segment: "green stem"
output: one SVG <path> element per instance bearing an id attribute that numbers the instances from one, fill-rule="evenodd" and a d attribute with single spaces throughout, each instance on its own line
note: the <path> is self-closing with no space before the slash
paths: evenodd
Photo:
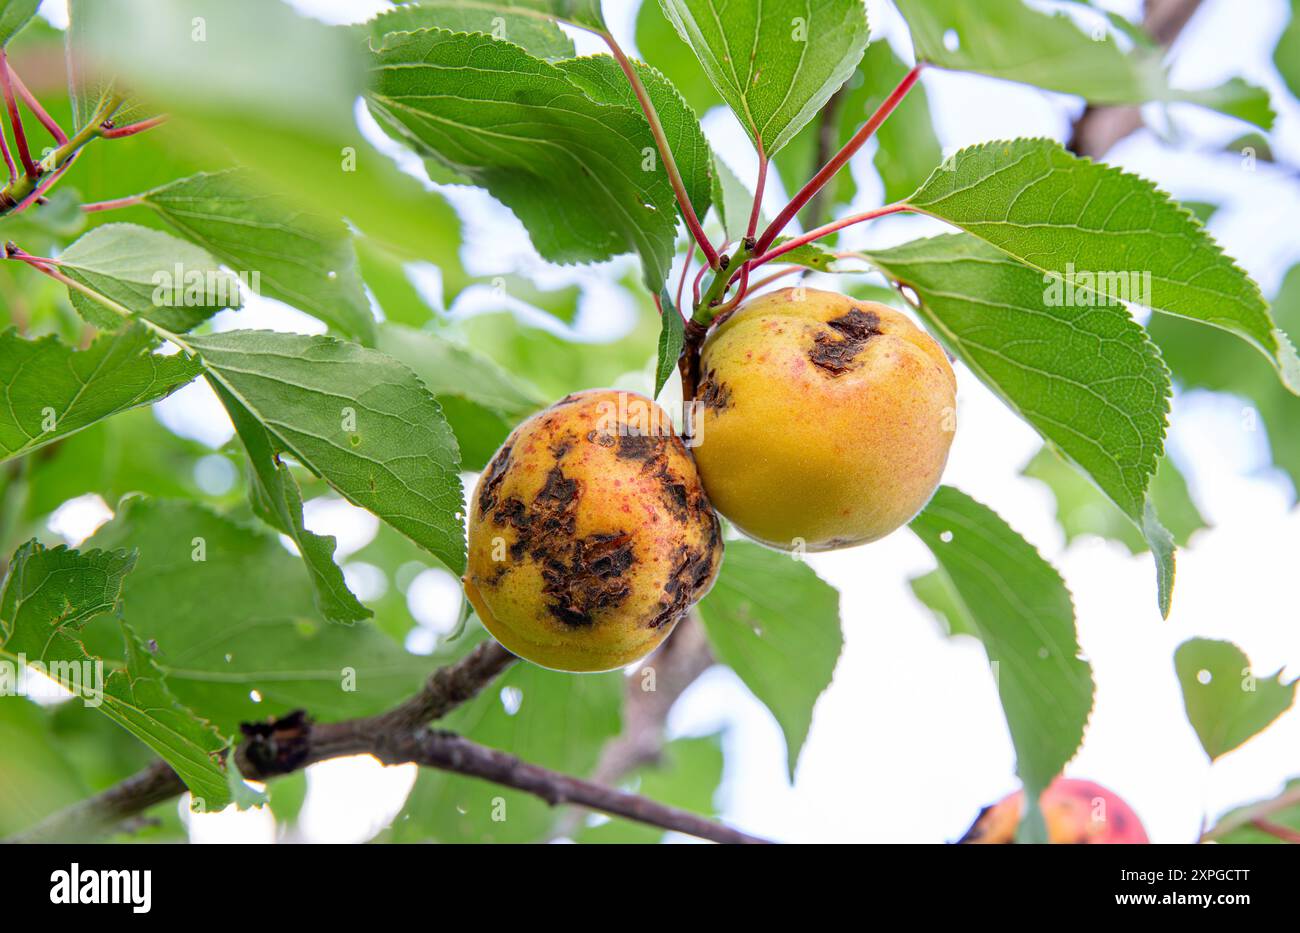
<path id="1" fill-rule="evenodd" d="M 741 244 L 734 253 L 725 258 L 727 264 L 715 274 L 694 311 L 691 321 L 703 328 L 707 328 L 717 314 L 726 290 L 732 279 L 753 255 L 754 245 L 751 240 Z"/>
<path id="2" fill-rule="evenodd" d="M 102 125 L 121 105 L 122 97 L 115 93 L 106 97 L 86 124 L 71 138 L 39 162 L 37 174 L 27 173 L 0 190 L 0 216 L 11 212 L 26 200 L 37 188 L 42 177 L 63 168 L 88 142 L 102 134 Z"/>
<path id="3" fill-rule="evenodd" d="M 24 263 L 67 287 L 80 293 L 128 321 L 138 321 L 161 338 L 171 342 L 179 348 L 193 355 L 195 351 L 178 335 L 134 312 L 100 292 L 72 278 L 58 269 L 48 260 L 33 256 L 10 244 L 6 249 L 7 257 Z"/>

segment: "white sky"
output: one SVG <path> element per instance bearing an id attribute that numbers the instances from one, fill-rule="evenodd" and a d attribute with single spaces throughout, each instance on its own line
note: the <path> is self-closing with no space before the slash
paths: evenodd
<path id="1" fill-rule="evenodd" d="M 1046 488 L 1017 474 L 1039 446 L 1037 435 L 959 367 L 959 428 L 945 479 L 994 508 L 1061 570 L 1075 597 L 1081 642 L 1098 682 L 1096 703 L 1083 748 L 1066 773 L 1099 781 L 1124 797 L 1140 815 L 1154 842 L 1192 842 L 1204 817 L 1276 792 L 1287 778 L 1300 775 L 1300 711 L 1291 710 L 1266 733 L 1210 767 L 1185 716 L 1172 662 L 1173 648 L 1194 635 L 1230 639 L 1247 653 L 1261 677 L 1289 664 L 1288 676 L 1300 676 L 1300 636 L 1292 579 L 1300 546 L 1300 519 L 1289 480 L 1264 465 L 1262 429 L 1249 430 L 1241 400 L 1201 393 L 1175 398 L 1170 447 L 1212 527 L 1180 553 L 1172 616 L 1158 618 L 1152 560 L 1100 539 L 1080 540 L 1067 550 Z M 906 582 L 934 565 L 925 547 L 904 530 L 877 544 L 809 559 L 816 571 L 841 590 L 845 647 L 832 686 L 821 699 L 793 786 L 786 780 L 784 743 L 775 721 L 728 670 L 716 669 L 697 682 L 673 712 L 674 734 L 698 734 L 726 728 L 727 772 L 720 800 L 725 818 L 750 831 L 789 841 L 946 841 L 959 837 L 981 806 L 1014 789 L 1014 755 L 983 649 L 971 639 L 945 640 Z M 1221 203 L 1211 226 L 1215 236 L 1270 293 L 1300 254 L 1294 218 L 1300 215 L 1300 185 L 1264 167 L 1245 172 L 1238 157 L 1208 152 L 1247 130 L 1231 120 L 1181 105 L 1171 111 L 1180 128 L 1203 143 L 1204 151 L 1165 149 L 1145 131 L 1119 145 L 1107 159 L 1154 180 L 1177 197 Z M 1174 81 L 1195 88 L 1239 74 L 1270 89 L 1279 116 L 1273 137 L 1276 151 L 1300 151 L 1300 109 L 1281 84 L 1271 63 L 1272 47 L 1287 15 L 1286 0 L 1208 0 L 1178 44 Z M 1065 134 L 1078 101 L 994 80 L 932 71 L 923 77 L 945 151 L 995 137 Z M 383 769 L 370 759 L 316 765 L 302 827 L 304 839 L 362 841 L 383 825 L 414 777 L 411 768 Z M 512 256 L 530 273 L 539 265 L 516 221 L 483 194 L 456 195 L 470 217 L 465 258 L 472 268 L 483 253 Z M 230 424 L 205 385 L 195 384 L 156 407 L 171 428 L 217 445 L 230 437 Z M 272 840 L 276 831 L 268 813 L 206 815 L 191 825 L 195 840 Z M 757 160 L 731 114 L 715 109 L 703 122 L 722 157 L 752 185 Z M 346 536 L 353 551 L 373 534 L 373 520 L 344 505 L 320 503 L 309 518 L 317 530 Z M 220 325 L 320 331 L 319 322 L 272 302 L 258 302 Z M 444 626 L 446 586 L 428 578 L 411 589 L 414 614 L 432 637 Z M 387 5 L 381 0 L 294 0 L 294 6 L 332 21 L 359 19 Z M 933 230 L 920 218 L 890 218 L 852 234 L 864 243 L 895 243 Z M 868 0 L 874 40 L 884 35 L 907 57 L 911 48 L 900 20 L 887 2 Z M 606 285 L 601 302 L 587 302 L 579 322 L 587 334 L 608 333 L 623 321 Z M 57 529 L 76 541 L 107 515 L 101 503 L 64 511 Z M 606 17 L 626 47 L 633 48 L 634 1 L 605 0 Z M 576 279 L 600 292 L 606 271 L 541 270 L 548 283 Z M 858 156 L 864 208 L 881 202 L 868 151 Z M 598 51 L 590 36 L 577 35 L 579 52 Z M 1132 0 L 1102 4 L 1129 13 L 1140 4 Z M 780 207 L 782 191 L 770 186 L 768 208 Z"/>

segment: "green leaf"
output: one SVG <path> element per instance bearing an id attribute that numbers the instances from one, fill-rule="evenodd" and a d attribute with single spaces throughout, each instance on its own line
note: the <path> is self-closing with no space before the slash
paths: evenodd
<path id="1" fill-rule="evenodd" d="M 35 15 L 40 5 L 41 0 L 0 0 L 0 47 L 6 45 Z"/>
<path id="2" fill-rule="evenodd" d="M 536 386 L 543 398 L 554 399 L 581 389 L 615 384 L 630 371 L 644 372 L 661 328 L 659 316 L 648 296 L 630 277 L 622 282 L 634 304 L 634 320 L 630 331 L 613 340 L 594 343 L 577 343 L 546 330 L 524 324 L 509 312 L 473 315 L 457 322 L 456 329 L 471 346 L 486 354 L 511 373 Z"/>
<path id="3" fill-rule="evenodd" d="M 1256 284 L 1229 259 L 1196 221 L 1149 182 L 1119 170 L 1070 155 L 1057 142 L 1038 138 L 980 144 L 958 152 L 951 164 L 940 168 L 908 201 L 920 211 L 951 222 L 1043 272 L 1057 273 L 1073 290 L 1105 294 L 1116 275 L 1127 273 L 1150 274 L 1149 284 L 1138 303 L 1159 311 L 1213 324 L 1253 344 L 1273 362 L 1283 383 L 1300 395 L 1300 359 L 1286 335 L 1276 327 Z"/>
<path id="4" fill-rule="evenodd" d="M 1273 57 L 1274 63 L 1293 96 L 1300 98 L 1300 0 L 1291 0 L 1290 17 L 1278 40 Z"/>
<path id="5" fill-rule="evenodd" d="M 660 803 L 701 814 L 706 817 L 715 817 L 717 810 L 714 799 L 722 778 L 724 762 L 720 734 L 702 737 L 677 739 L 666 744 L 655 763 L 638 768 L 622 783 L 632 792 Z M 665 835 L 663 830 L 644 824 L 615 818 L 593 825 L 588 825 L 576 834 L 574 841 L 585 844 L 647 844 L 659 842 Z"/>
<path id="6" fill-rule="evenodd" d="M 635 31 L 636 46 L 647 59 L 651 61 L 679 91 L 696 113 L 703 114 L 713 107 L 724 103 L 694 53 L 664 14 L 663 8 L 657 0 L 642 0 L 636 20 Z"/>
<path id="7" fill-rule="evenodd" d="M 439 722 L 441 726 L 536 765 L 583 777 L 595 767 L 603 744 L 620 732 L 624 677 L 618 672 L 578 676 L 553 672 L 528 664 L 516 664 L 472 701 Z M 391 842 L 435 841 L 446 843 L 514 843 L 542 841 L 553 831 L 559 812 L 534 796 L 485 781 L 422 768 L 403 809 L 390 828 Z"/>
<path id="8" fill-rule="evenodd" d="M 728 239 L 738 241 L 745 235 L 755 195 L 722 160 L 718 159 L 715 164 L 718 183 L 718 187 L 713 200 Z M 760 217 L 760 225 L 767 219 Z"/>
<path id="9" fill-rule="evenodd" d="M 460 447 L 463 469 L 482 469 L 518 421 L 545 406 L 545 402 L 533 389 L 521 383 L 489 357 L 440 334 L 412 329 L 392 324 L 381 325 L 378 341 L 379 349 L 410 367 L 437 399 Z"/>
<path id="10" fill-rule="evenodd" d="M 917 599 L 935 614 L 941 625 L 943 633 L 950 638 L 957 635 L 968 635 L 981 639 L 978 626 L 963 603 L 950 578 L 941 568 L 910 580 L 909 585 Z"/>
<path id="11" fill-rule="evenodd" d="M 510 2 L 465 2 L 461 0 L 420 0 L 419 4 L 409 3 L 383 12 L 365 24 L 373 47 L 381 47 L 388 33 L 409 32 L 436 27 L 451 31 L 489 34 L 495 39 L 511 42 L 537 57 L 551 60 L 572 57 L 574 53 L 573 41 L 553 22 L 528 12 L 518 12 Z"/>
<path id="12" fill-rule="evenodd" d="M 1235 749 L 1266 728 L 1293 705 L 1298 681 L 1282 682 L 1280 670 L 1271 677 L 1258 677 L 1253 673 L 1248 657 L 1232 642 L 1195 638 L 1185 642 L 1175 651 L 1174 664 L 1182 690 L 1187 716 L 1209 758 L 1214 760 Z"/>
<path id="13" fill-rule="evenodd" d="M 884 184 L 884 201 L 889 202 L 901 200 L 917 188 L 943 159 L 943 152 L 935 132 L 925 85 L 917 83 L 876 133 L 877 150 L 872 162 Z M 851 97 L 843 115 L 859 125 L 874 113 L 910 70 L 884 40 L 870 45 L 863 60 L 862 70 L 867 77 L 863 87 L 870 92 L 865 99 Z M 850 104 L 859 104 L 855 112 Z"/>
<path id="14" fill-rule="evenodd" d="M 601 31 L 605 29 L 600 0 L 460 0 L 458 6 L 475 8 L 497 14 L 512 13 L 523 16 L 547 17 L 567 22 L 592 31 Z"/>
<path id="15" fill-rule="evenodd" d="M 158 496 L 202 498 L 211 495 L 196 482 L 200 462 L 212 458 L 225 458 L 200 442 L 174 434 L 161 423 L 150 408 L 132 409 L 101 421 L 42 450 L 41 455 L 25 460 L 29 490 L 24 516 L 27 521 L 39 521 L 68 500 L 89 493 L 98 494 L 111 504 L 132 491 Z M 238 466 L 230 458 L 232 487 L 214 497 L 238 501 Z M 208 476 L 216 461 L 210 460 L 201 470 Z"/>
<path id="16" fill-rule="evenodd" d="M 316 535 L 305 528 L 301 492 L 288 466 L 279 460 L 274 436 L 216 379 L 209 376 L 209 381 L 225 408 L 247 452 L 251 468 L 250 496 L 254 512 L 271 526 L 293 540 L 309 573 L 318 610 L 329 621 L 343 623 L 355 622 L 373 615 L 349 590 L 334 559 L 336 540 L 333 536 Z"/>
<path id="17" fill-rule="evenodd" d="M 866 11 L 860 0 L 770 0 L 763 4 L 731 4 L 718 0 L 660 0 L 664 13 L 692 49 L 720 95 L 728 103 L 758 149 L 770 158 L 791 140 L 853 72 L 866 47 L 868 34 Z"/>
<path id="18" fill-rule="evenodd" d="M 0 758 L 0 838 L 32 826 L 50 814 L 76 803 L 88 795 L 89 790 L 51 726 L 53 712 L 24 697 L 7 695 L 0 696 L 0 746 L 5 752 Z"/>
<path id="19" fill-rule="evenodd" d="M 229 800 L 225 777 L 216 757 L 226 744 L 213 728 L 180 704 L 168 689 L 160 671 L 131 627 L 121 621 L 118 635 L 125 638 L 125 664 L 109 671 L 101 658 L 88 652 L 80 631 L 97 617 L 117 611 L 122 599 L 124 579 L 136 563 L 136 555 L 122 551 L 89 550 L 83 553 L 63 547 L 48 549 L 33 540 L 14 553 L 0 599 L 0 656 L 17 665 L 40 663 L 48 675 L 148 745 L 174 768 L 194 796 L 213 809 L 224 807 Z"/>
<path id="20" fill-rule="evenodd" d="M 1118 541 L 1135 554 L 1148 550 L 1150 546 L 1135 525 L 1080 472 L 1045 446 L 1022 471 L 1022 475 L 1041 481 L 1049 487 L 1056 501 L 1057 519 L 1070 543 L 1081 535 L 1092 534 Z M 1186 546 L 1193 533 L 1208 526 L 1191 498 L 1185 479 L 1171 460 L 1162 456 L 1149 486 L 1150 499 L 1179 546 Z"/>
<path id="21" fill-rule="evenodd" d="M 235 331 L 185 339 L 202 358 L 206 369 L 269 433 L 278 448 L 321 477 L 352 503 L 367 509 L 434 554 L 456 573 L 463 572 L 465 556 L 458 446 L 434 398 L 411 370 L 383 353 L 325 337 L 258 331 Z"/>
<path id="22" fill-rule="evenodd" d="M 809 242 L 794 248 L 781 255 L 775 262 L 800 265 L 821 272 L 831 272 L 837 258 L 834 252 L 824 244 L 817 242 Z M 790 240 L 792 237 L 778 237 L 773 243 L 773 247 L 777 247 Z"/>
<path id="23" fill-rule="evenodd" d="M 1263 423 L 1274 464 L 1288 473 L 1296 487 L 1300 489 L 1300 433 L 1293 427 L 1300 422 L 1300 399 L 1278 384 L 1273 372 L 1255 352 L 1243 344 L 1235 343 L 1211 349 L 1206 338 L 1212 334 L 1201 324 L 1161 315 L 1148 322 L 1148 331 L 1160 348 L 1165 361 L 1183 388 L 1235 393 L 1253 400 L 1258 412 L 1243 413 L 1242 430 L 1254 432 Z M 1280 328 L 1291 334 L 1300 333 L 1300 264 L 1288 270 L 1273 301 L 1273 313 Z"/>
<path id="24" fill-rule="evenodd" d="M 1060 283 L 969 234 L 954 234 L 916 241 L 893 249 L 862 254 L 891 278 L 910 286 L 920 298 L 919 312 L 949 350 L 1097 485 L 1139 529 L 1147 524 L 1148 489 L 1163 451 L 1170 392 L 1169 377 L 1154 346 L 1122 305 L 1099 301 L 1093 291 L 1066 292 Z M 1174 557 L 1157 522 L 1149 526 L 1158 570 L 1161 612 L 1168 616 Z M 1125 296 L 1140 289 L 1141 278 L 1123 277 L 1119 283 Z"/>
<path id="25" fill-rule="evenodd" d="M 1058 572 L 993 511 L 952 487 L 941 486 L 928 507 L 910 525 L 934 555 L 955 603 L 976 628 L 990 660 L 1017 757 L 1017 773 L 1024 784 L 1027 797 L 1035 800 L 1078 750 L 1093 703 L 1094 685 L 1090 665 L 1080 658 L 1071 596 Z"/>
<path id="26" fill-rule="evenodd" d="M 657 70 L 640 62 L 633 63 L 659 118 L 689 199 L 697 217 L 703 217 L 710 207 L 715 173 L 713 153 L 701 129 L 696 115 L 673 85 Z M 639 103 L 630 83 L 615 60 L 610 55 L 596 55 L 560 62 L 556 65 L 592 99 L 607 104 L 620 105 L 639 113 Z M 642 141 L 643 165 L 648 161 L 658 171 L 658 151 L 648 134 Z"/>
<path id="27" fill-rule="evenodd" d="M 70 287 L 69 292 L 73 305 L 89 323 L 103 330 L 116 330 L 127 316 L 146 319 L 172 332 L 182 333 L 198 325 L 222 309 L 241 307 L 241 286 L 238 278 L 222 270 L 217 262 L 204 250 L 161 232 L 133 224 L 115 223 L 94 228 L 68 247 L 59 257 L 58 270 L 93 293 L 93 297 Z"/>
<path id="28" fill-rule="evenodd" d="M 542 257 L 560 263 L 601 261 L 631 250 L 640 253 L 646 285 L 656 293 L 667 277 L 673 254 L 675 199 L 657 158 L 644 115 L 625 106 L 600 103 L 586 96 L 564 71 L 513 46 L 481 35 L 430 30 L 393 36 L 389 45 L 373 54 L 372 86 L 367 98 L 378 120 L 422 155 L 433 157 L 491 192 L 520 217 Z M 646 170 L 647 151 L 654 162 Z"/>
<path id="29" fill-rule="evenodd" d="M 359 267 L 364 281 L 381 309 L 384 320 L 414 327 L 420 327 L 430 322 L 434 315 L 433 308 L 407 275 L 406 264 L 398 257 L 370 238 L 362 237 L 355 241 Z"/>
<path id="30" fill-rule="evenodd" d="M 838 593 L 797 558 L 744 541 L 728 541 L 722 571 L 711 592 L 698 606 L 714 654 L 734 671 L 776 718 L 786 739 L 788 768 L 791 781 L 811 724 L 816 701 L 830 684 L 842 647 Z"/>
<path id="31" fill-rule="evenodd" d="M 238 733 L 239 724 L 306 708 L 316 721 L 331 721 L 379 713 L 415 692 L 431 669 L 430 659 L 410 655 L 369 623 L 330 625 L 319 622 L 308 577 L 275 535 L 236 523 L 192 501 L 161 501 L 134 497 L 123 500 L 114 519 L 100 528 L 88 543 L 98 547 L 118 547 L 128 542 L 139 550 L 137 569 L 126 581 L 124 593 L 140 637 L 157 646 L 154 660 L 181 701 L 231 735 Z M 112 634 L 94 624 L 86 632 L 106 652 L 113 651 Z"/>
<path id="32" fill-rule="evenodd" d="M 0 454 L 6 459 L 28 453 L 120 412 L 161 399 L 198 376 L 201 366 L 183 354 L 161 356 L 151 352 L 156 340 L 138 323 L 113 334 L 103 334 L 85 350 L 73 350 L 52 336 L 29 341 L 10 329 L 0 334 L 0 384 L 4 388 L 5 404 L 0 410 Z"/>
<path id="33" fill-rule="evenodd" d="M 899 0 L 898 5 L 910 28 L 917 58 L 945 68 L 969 71 L 1079 96 L 1099 105 L 1134 105 L 1152 101 L 1197 103 L 1256 123 L 1268 130 L 1274 117 L 1266 92 L 1237 78 L 1215 88 L 1182 91 L 1169 86 L 1162 50 L 1148 43 L 1139 43 L 1127 53 L 1107 30 L 1096 30 L 1089 36 L 1065 14 L 1040 12 L 1017 0 L 985 0 L 977 5 L 956 0 Z"/>
<path id="34" fill-rule="evenodd" d="M 674 304 L 666 288 L 661 294 L 661 329 L 658 342 L 654 397 L 658 397 L 675 369 L 684 344 L 684 321 L 682 315 Z"/>
<path id="35" fill-rule="evenodd" d="M 260 293 L 289 304 L 323 321 L 347 336 L 370 345 L 374 338 L 374 319 L 362 287 L 351 237 L 340 220 L 311 214 L 286 199 L 257 188 L 246 170 L 237 169 L 186 177 L 142 195 L 143 203 L 154 209 L 180 236 L 200 247 L 237 272 L 256 277 Z"/>
<path id="36" fill-rule="evenodd" d="M 209 158 L 214 150 L 230 154 L 220 164 L 240 163 L 257 173 L 271 190 L 328 216 L 342 210 L 353 225 L 402 253 L 438 262 L 445 282 L 464 275 L 459 259 L 460 221 L 448 202 L 407 174 L 365 140 L 356 124 L 355 104 L 364 89 L 365 47 L 352 33 L 298 15 L 288 4 L 249 0 L 96 0 L 81 6 L 87 58 L 119 72 L 124 80 L 173 115 L 166 131 L 174 147 L 184 146 Z"/>

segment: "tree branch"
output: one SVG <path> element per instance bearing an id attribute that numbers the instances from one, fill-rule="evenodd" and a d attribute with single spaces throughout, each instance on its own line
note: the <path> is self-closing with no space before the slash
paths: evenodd
<path id="1" fill-rule="evenodd" d="M 641 671 L 628 679 L 624 707 L 624 726 L 622 732 L 605 746 L 592 778 L 598 782 L 612 785 L 642 765 L 658 762 L 665 742 L 665 724 L 669 711 L 686 689 L 714 663 L 701 623 L 693 610 L 678 626 L 660 650 L 654 654 L 642 668 L 652 670 L 654 676 L 653 689 L 647 691 Z"/>
<path id="2" fill-rule="evenodd" d="M 1068 149 L 1078 155 L 1096 159 L 1102 157 L 1118 142 L 1143 126 L 1140 108 L 1135 106 L 1099 106 L 1087 105 L 1074 125 Z M 1160 46 L 1169 48 L 1199 7 L 1201 0 L 1147 0 L 1142 25 L 1147 34 Z"/>
<path id="3" fill-rule="evenodd" d="M 416 696 L 378 716 L 315 725 L 301 710 L 270 722 L 243 725 L 244 740 L 234 751 L 241 776 L 260 781 L 295 772 L 319 761 L 368 753 L 387 765 L 411 763 L 492 781 L 538 796 L 552 805 L 572 804 L 720 842 L 764 842 L 690 813 L 580 779 L 553 772 L 448 732 L 429 730 L 426 726 L 472 698 L 517 659 L 495 641 L 484 642 L 455 664 L 436 670 Z M 187 788 L 169 765 L 160 760 L 117 785 L 50 816 L 30 830 L 11 838 L 9 842 L 50 842 L 99 835 L 155 805 L 182 794 Z"/>

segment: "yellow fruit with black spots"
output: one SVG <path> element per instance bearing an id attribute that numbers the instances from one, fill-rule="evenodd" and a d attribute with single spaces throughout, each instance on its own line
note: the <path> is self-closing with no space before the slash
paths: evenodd
<path id="1" fill-rule="evenodd" d="M 828 550 L 878 540 L 909 521 L 926 505 L 941 479 L 955 428 L 955 377 L 944 350 L 905 315 L 888 306 L 815 289 L 786 288 L 753 299 L 713 329 L 703 345 L 697 398 L 702 407 L 694 453 L 706 489 L 717 510 L 752 538 L 782 549 Z"/>
<path id="2" fill-rule="evenodd" d="M 709 590 L 717 574 L 723 549 L 719 523 L 702 486 L 694 462 L 665 413 L 647 397 L 614 390 L 590 390 L 568 396 L 517 426 L 482 473 L 470 504 L 468 568 L 463 582 L 468 597 L 487 629 L 510 651 L 545 668 L 576 672 L 603 671 L 622 667 L 648 654 L 664 640 L 689 607 Z"/>

